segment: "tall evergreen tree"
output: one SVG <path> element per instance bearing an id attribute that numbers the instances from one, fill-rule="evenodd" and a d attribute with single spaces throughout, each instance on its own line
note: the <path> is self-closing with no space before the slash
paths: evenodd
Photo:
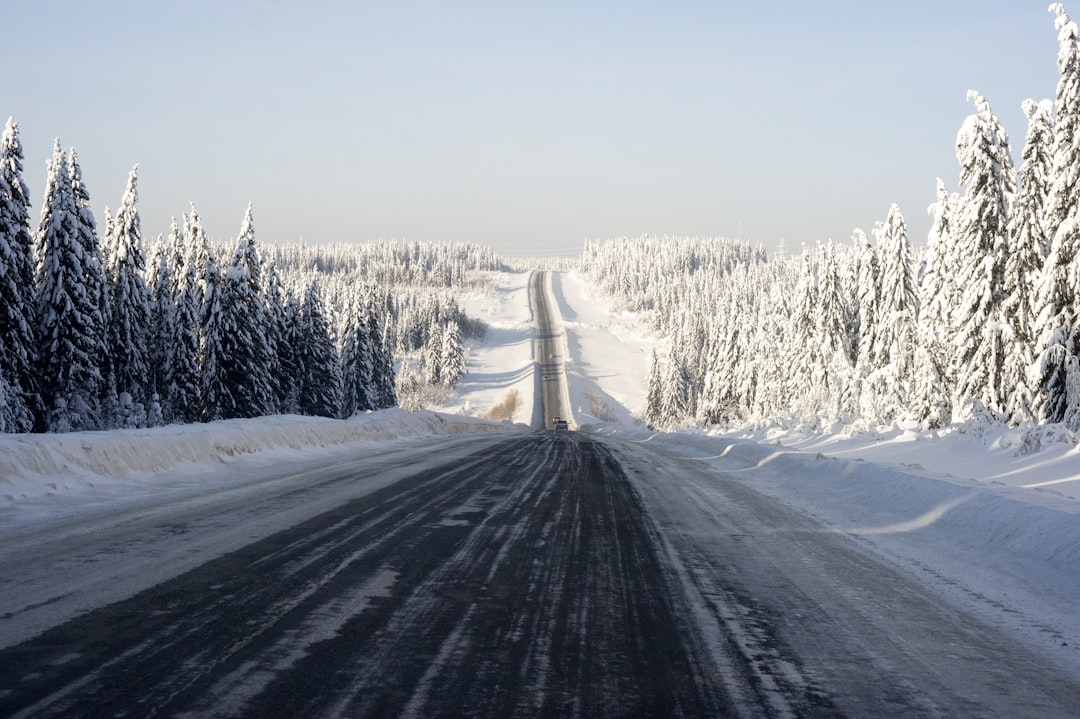
<path id="1" fill-rule="evenodd" d="M 275 410 L 274 391 L 270 371 L 272 353 L 267 341 L 267 325 L 261 285 L 261 261 L 255 243 L 251 206 L 246 211 L 237 247 L 223 279 L 221 308 L 222 324 L 220 364 L 229 390 L 220 409 L 224 418 L 248 418 L 272 414 Z"/>
<path id="2" fill-rule="evenodd" d="M 274 413 L 283 412 L 286 403 L 287 391 L 286 374 L 295 371 L 293 364 L 285 362 L 291 355 L 284 346 L 286 342 L 287 325 L 285 299 L 280 278 L 275 265 L 271 263 L 264 267 L 264 293 L 267 346 L 270 352 L 269 363 Z"/>
<path id="3" fill-rule="evenodd" d="M 88 188 L 83 180 L 81 168 L 76 151 L 72 147 L 67 154 L 67 166 L 76 208 L 75 223 L 79 243 L 83 252 L 84 283 L 86 292 L 98 309 L 97 315 L 88 318 L 89 326 L 88 333 L 95 343 L 94 360 L 103 379 L 97 391 L 102 404 L 99 419 L 100 428 L 111 427 L 115 414 L 105 402 L 111 392 L 115 396 L 115 383 L 111 381 L 113 374 L 107 336 L 109 322 L 111 315 L 111 301 L 105 270 L 105 266 Z"/>
<path id="4" fill-rule="evenodd" d="M 385 296 L 378 302 L 368 302 L 369 311 L 367 321 L 368 329 L 373 339 L 379 340 L 374 343 L 374 356 L 376 399 L 376 409 L 383 409 L 397 406 L 396 380 L 392 348 L 392 330 L 387 309 L 389 305 L 389 298 Z"/>
<path id="5" fill-rule="evenodd" d="M 204 423 L 227 418 L 226 410 L 234 404 L 223 361 L 225 322 L 223 315 L 223 292 L 221 272 L 215 259 L 205 246 L 205 257 L 196 280 L 202 300 L 199 314 L 200 340 L 199 366 L 200 374 L 200 418 Z M 202 257 L 202 251 L 196 249 L 192 258 Z"/>
<path id="6" fill-rule="evenodd" d="M 878 420 L 891 421 L 904 415 L 912 390 L 916 333 L 915 325 L 918 309 L 915 282 L 911 266 L 906 224 L 898 206 L 894 204 L 890 208 L 886 221 L 875 229 L 881 256 L 880 275 L 880 296 L 876 314 L 877 324 L 873 339 L 875 346 L 872 353 L 881 364 L 870 377 L 870 384 L 876 398 L 874 414 Z"/>
<path id="7" fill-rule="evenodd" d="M 914 360 L 914 381 L 911 413 L 914 418 L 928 428 L 936 429 L 948 425 L 952 415 L 951 384 L 948 373 L 953 353 L 953 343 L 950 314 L 955 288 L 949 261 L 953 247 L 952 228 L 957 196 L 948 192 L 940 177 L 937 182 L 937 201 L 928 207 L 933 219 L 918 280 L 919 296 L 919 310 L 917 322 L 917 342 Z"/>
<path id="8" fill-rule="evenodd" d="M 972 90 L 967 97 L 975 102 L 977 112 L 967 118 L 957 136 L 957 157 L 961 167 L 961 183 L 966 190 L 960 201 L 955 236 L 957 264 L 955 268 L 957 287 L 964 288 L 953 314 L 956 339 L 956 402 L 973 397 L 1000 417 L 1005 413 L 1006 389 L 1003 384 L 1006 345 L 1002 312 L 1005 286 L 1004 277 L 1010 250 L 1008 236 L 1009 206 L 1015 191 L 1015 181 L 1007 135 L 985 99 Z"/>
<path id="9" fill-rule="evenodd" d="M 1002 383 L 1005 393 L 1004 415 L 1012 424 L 1033 420 L 1036 391 L 1030 378 L 1034 363 L 1035 329 L 1037 323 L 1035 294 L 1048 246 L 1044 225 L 1050 160 L 1049 147 L 1051 136 L 1051 105 L 1047 100 L 1042 103 L 1026 100 L 1022 105 L 1029 122 L 1018 181 L 1019 189 L 1010 211 L 1009 230 L 1010 249 L 1004 266 L 1003 287 L 1004 295 L 1000 311 L 1007 333 Z"/>
<path id="10" fill-rule="evenodd" d="M 2 420 L 8 432 L 28 432 L 45 419 L 36 370 L 37 354 L 34 338 L 35 315 L 33 238 L 31 233 L 29 214 L 30 205 L 28 188 L 23 180 L 23 151 L 16 122 L 9 117 L 0 141 L 0 376 L 7 384 Z"/>
<path id="11" fill-rule="evenodd" d="M 109 338 L 113 370 L 119 393 L 130 395 L 133 414 L 124 413 L 123 424 L 127 426 L 138 426 L 144 422 L 145 404 L 149 398 L 148 386 L 151 379 L 148 344 L 151 296 L 145 281 L 145 260 L 137 201 L 137 182 L 138 164 L 130 172 L 125 192 L 115 218 L 112 238 L 106 263 L 110 289 L 112 313 L 110 320 Z"/>
<path id="12" fill-rule="evenodd" d="M 305 293 L 302 312 L 302 333 L 299 350 L 302 372 L 300 379 L 299 400 L 300 411 L 304 414 L 314 416 L 337 417 L 341 406 L 341 384 L 340 363 L 330 325 L 326 318 L 323 302 L 321 285 L 317 278 L 313 278 Z"/>
<path id="13" fill-rule="evenodd" d="M 1036 403 L 1040 418 L 1052 422 L 1064 421 L 1080 403 L 1080 397 L 1071 397 L 1080 385 L 1080 365 L 1076 345 L 1076 304 L 1080 295 L 1076 274 L 1072 269 L 1080 244 L 1080 218 L 1076 207 L 1080 197 L 1080 120 L 1080 31 L 1066 13 L 1062 4 L 1054 2 L 1049 9 L 1056 14 L 1055 27 L 1059 30 L 1058 81 L 1055 102 L 1055 121 L 1053 135 L 1053 169 L 1045 216 L 1047 236 L 1051 238 L 1050 249 L 1040 280 L 1037 297 L 1038 317 L 1035 373 L 1038 393 Z"/>
<path id="14" fill-rule="evenodd" d="M 196 301 L 196 287 L 198 280 L 195 266 L 190 262 L 184 239 L 173 220 L 169 235 L 172 248 L 169 254 L 173 272 L 174 321 L 170 328 L 171 336 L 166 348 L 168 355 L 167 365 L 169 370 L 165 390 L 171 413 L 164 418 L 168 421 L 197 422 L 201 413 L 199 400 L 201 381 L 199 365 L 200 349 L 200 308 Z"/>
<path id="15" fill-rule="evenodd" d="M 460 327 L 456 321 L 450 321 L 444 327 L 441 339 L 440 356 L 444 383 L 450 387 L 454 387 L 466 373 L 466 361 L 464 347 L 462 341 Z"/>
<path id="16" fill-rule="evenodd" d="M 342 416 L 348 418 L 360 412 L 379 408 L 376 383 L 376 345 L 378 339 L 371 336 L 368 325 L 368 307 L 367 299 L 362 291 L 353 289 L 346 317 L 342 347 L 343 405 Z"/>
<path id="17" fill-rule="evenodd" d="M 150 392 L 158 397 L 157 405 L 163 421 L 172 419 L 174 415 L 169 394 L 169 389 L 174 373 L 172 363 L 174 355 L 171 346 L 175 340 L 176 332 L 177 311 L 174 292 L 173 268 L 170 262 L 172 239 L 160 235 L 152 246 L 148 263 L 147 282 L 151 296 L 150 319 L 148 350 L 151 371 Z M 179 233 L 174 222 L 171 228 L 172 232 Z"/>
<path id="18" fill-rule="evenodd" d="M 98 395 L 102 380 L 95 358 L 101 345 L 95 334 L 98 330 L 99 310 L 96 300 L 88 295 L 85 283 L 85 252 L 79 241 L 78 210 L 64 154 L 58 139 L 50 160 L 37 242 L 40 256 L 38 269 L 37 328 L 41 389 L 46 409 L 46 430 L 60 432 L 97 428 L 99 419 Z"/>

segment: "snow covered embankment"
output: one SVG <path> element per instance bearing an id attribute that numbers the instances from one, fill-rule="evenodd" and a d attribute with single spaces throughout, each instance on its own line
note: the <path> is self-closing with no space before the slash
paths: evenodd
<path id="1" fill-rule="evenodd" d="M 288 415 L 142 429 L 36 435 L 0 435 L 0 508 L 54 496 L 89 499 L 119 485 L 168 486 L 179 477 L 201 477 L 241 456 L 256 455 L 269 460 L 297 459 L 307 450 L 354 444 L 407 440 L 477 433 L 513 431 L 506 426 L 482 420 L 425 411 L 410 413 L 400 409 L 389 409 L 344 420 Z"/>
<path id="2" fill-rule="evenodd" d="M 973 607 L 983 616 L 1027 634 L 1034 645 L 1043 642 L 1072 661 L 1080 661 L 1080 617 L 1075 614 L 1075 599 L 1080 589 L 1080 502 L 1057 494 L 956 477 L 929 477 L 919 471 L 858 459 L 843 459 L 762 442 L 685 433 L 655 434 L 609 432 L 624 439 L 656 445 L 660 449 L 695 458 L 718 471 L 717 481 L 733 477 L 785 504 L 815 516 L 834 531 L 858 536 L 870 547 L 922 574 L 934 587 Z"/>

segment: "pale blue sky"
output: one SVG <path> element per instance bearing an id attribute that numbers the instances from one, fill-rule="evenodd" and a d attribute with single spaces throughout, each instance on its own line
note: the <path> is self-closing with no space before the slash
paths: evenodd
<path id="1" fill-rule="evenodd" d="M 157 235 L 194 200 L 210 235 L 229 238 L 238 232 L 247 201 L 254 202 L 257 241 L 349 242 L 392 237 L 480 242 L 508 254 L 577 253 L 582 240 L 641 234 L 739 235 L 773 250 L 783 237 L 790 248 L 828 239 L 847 242 L 854 227 L 869 229 L 897 201 L 907 219 L 913 242 L 924 242 L 937 175 L 956 190 L 955 134 L 972 107 L 964 98 L 969 87 L 983 92 L 1005 124 L 1018 157 L 1026 127 L 1020 101 L 1054 96 L 1058 37 L 1045 0 L 974 0 L 871 2 L 377 2 L 155 2 L 34 0 L 5 8 L 0 38 L 6 66 L 0 81 L 0 114 L 19 121 L 36 218 L 53 137 L 78 150 L 99 221 L 105 205 L 117 207 L 131 164 L 140 163 L 140 208 L 145 236 Z"/>

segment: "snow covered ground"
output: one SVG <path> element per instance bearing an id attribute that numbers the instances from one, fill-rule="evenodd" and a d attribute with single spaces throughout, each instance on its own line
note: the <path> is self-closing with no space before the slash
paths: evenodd
<path id="1" fill-rule="evenodd" d="M 0 533 L 43 520 L 123 503 L 141 502 L 164 495 L 174 496 L 198 490 L 201 485 L 248 481 L 253 476 L 299 471 L 345 456 L 380 453 L 396 447 L 427 442 L 437 438 L 473 433 L 506 432 L 515 428 L 466 417 L 391 409 L 339 420 L 291 415 L 143 429 L 44 435 L 0 435 Z"/>
<path id="2" fill-rule="evenodd" d="M 495 292 L 482 295 L 471 295 L 458 298 L 467 316 L 483 321 L 488 327 L 483 341 L 467 341 L 468 360 L 467 373 L 445 404 L 437 409 L 441 412 L 481 417 L 486 415 L 506 399 L 511 392 L 516 392 L 519 404 L 511 419 L 514 423 L 531 424 L 534 412 L 535 384 L 533 346 L 533 320 L 529 297 L 529 272 L 493 273 Z"/>

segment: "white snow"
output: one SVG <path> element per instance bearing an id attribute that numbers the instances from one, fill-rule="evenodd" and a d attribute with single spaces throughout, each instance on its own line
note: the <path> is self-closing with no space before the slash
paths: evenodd
<path id="1" fill-rule="evenodd" d="M 458 384 L 456 391 L 439 410 L 444 412 L 482 417 L 507 398 L 509 392 L 516 391 L 520 403 L 512 418 L 513 423 L 531 424 L 534 411 L 534 389 L 533 320 L 529 299 L 529 272 L 492 273 L 496 289 L 493 293 L 458 298 L 468 317 L 479 319 L 487 324 L 486 336 L 480 341 L 466 340 L 467 373 Z"/>
<path id="2" fill-rule="evenodd" d="M 0 434 L 0 530 L 53 515 L 82 511 L 89 506 L 141 500 L 163 492 L 179 493 L 199 485 L 233 480 L 269 467 L 279 470 L 287 463 L 299 465 L 320 457 L 330 458 L 329 450 L 339 453 L 379 453 L 394 445 L 415 442 L 423 438 L 508 430 L 505 426 L 468 417 L 449 416 L 427 411 L 409 413 L 399 409 L 389 409 L 341 420 L 290 415 L 154 428 L 59 434 Z"/>

